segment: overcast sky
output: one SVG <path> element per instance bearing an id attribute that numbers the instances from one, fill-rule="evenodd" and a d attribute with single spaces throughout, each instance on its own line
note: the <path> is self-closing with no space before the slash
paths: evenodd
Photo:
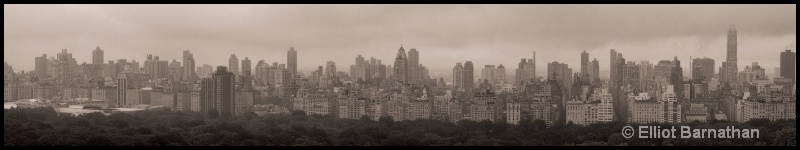
<path id="1" fill-rule="evenodd" d="M 616 49 L 629 60 L 648 60 L 652 63 L 677 57 L 688 64 L 689 57 L 707 57 L 716 59 L 718 67 L 725 58 L 726 30 L 734 24 L 739 33 L 739 66 L 743 67 L 756 60 L 770 75 L 779 64 L 779 53 L 787 49 L 796 50 L 796 5 L 4 5 L 4 60 L 18 70 L 34 70 L 34 57 L 44 54 L 54 56 L 62 49 L 68 49 L 79 62 L 91 62 L 91 51 L 98 45 L 105 51 L 105 60 L 125 59 L 143 62 L 148 54 L 154 54 L 164 59 L 180 61 L 183 50 L 192 50 L 199 65 L 206 64 L 217 66 L 227 64 L 230 54 L 236 54 L 241 60 L 248 56 L 254 63 L 260 60 L 285 64 L 288 47 L 295 47 L 298 52 L 299 71 L 308 71 L 324 65 L 327 60 L 335 61 L 340 71 L 347 71 L 358 54 L 383 60 L 383 64 L 393 64 L 397 51 L 401 44 L 408 50 L 415 47 L 420 53 L 420 62 L 434 72 L 450 72 L 457 62 L 474 61 L 477 70 L 486 64 L 505 65 L 511 75 L 521 58 L 530 58 L 537 51 L 537 71 L 546 71 L 546 63 L 554 61 L 565 62 L 575 71 L 579 70 L 581 52 L 586 51 L 600 62 L 601 70 L 609 70 L 609 49 Z"/>

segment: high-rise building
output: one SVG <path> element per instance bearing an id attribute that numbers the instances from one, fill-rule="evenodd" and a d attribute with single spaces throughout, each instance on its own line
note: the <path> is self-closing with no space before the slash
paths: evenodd
<path id="1" fill-rule="evenodd" d="M 104 51 L 99 48 L 99 45 L 92 53 L 93 55 L 92 59 L 93 64 L 103 64 L 104 62 Z"/>
<path id="2" fill-rule="evenodd" d="M 658 62 L 654 68 L 654 74 L 655 82 L 660 84 L 662 85 L 671 83 L 671 76 L 675 66 L 675 62 L 667 60 L 662 60 Z"/>
<path id="3" fill-rule="evenodd" d="M 638 65 L 634 62 L 626 62 L 628 63 L 623 66 L 623 72 L 622 77 L 623 79 L 622 86 L 629 86 L 635 89 L 640 89 L 641 84 L 640 83 L 640 70 L 639 65 Z"/>
<path id="4" fill-rule="evenodd" d="M 241 71 L 242 71 L 241 75 L 244 76 L 251 76 L 252 69 L 251 65 L 251 61 L 247 56 L 243 61 L 242 59 L 241 68 L 242 66 Z"/>
<path id="5" fill-rule="evenodd" d="M 739 81 L 749 83 L 754 81 L 755 80 L 767 80 L 765 68 L 762 67 L 758 65 L 758 62 L 753 62 L 751 66 L 746 66 L 744 70 L 739 75 L 740 78 Z"/>
<path id="6" fill-rule="evenodd" d="M 697 80 L 701 80 L 711 82 L 714 77 L 715 73 L 716 75 L 715 68 L 716 70 L 715 62 L 713 59 L 709 58 L 696 58 L 692 60 L 691 70 L 692 68 L 692 79 Z"/>
<path id="7" fill-rule="evenodd" d="M 328 61 L 325 70 L 325 77 L 329 79 L 334 79 L 338 76 L 336 76 L 337 73 L 336 66 L 335 62 L 331 61 Z"/>
<path id="8" fill-rule="evenodd" d="M 287 68 L 291 77 L 293 77 L 297 76 L 297 51 L 295 51 L 294 47 L 290 47 L 290 49 L 287 55 Z"/>
<path id="9" fill-rule="evenodd" d="M 590 82 L 594 83 L 599 81 L 600 80 L 599 71 L 600 73 L 599 67 L 599 63 L 597 59 L 595 58 L 594 60 L 589 63 L 588 68 L 589 73 L 588 74 L 590 78 Z"/>
<path id="10" fill-rule="evenodd" d="M 784 78 L 791 78 L 795 83 L 796 81 L 796 52 L 793 52 L 789 50 L 785 50 L 787 51 L 781 53 L 780 60 L 780 76 Z"/>
<path id="11" fill-rule="evenodd" d="M 496 69 L 495 65 L 485 65 L 485 68 L 482 69 L 482 79 L 481 81 L 487 80 L 489 84 L 493 84 L 495 81 L 496 77 L 495 72 L 496 74 Z"/>
<path id="12" fill-rule="evenodd" d="M 205 64 L 201 67 L 197 67 L 197 76 L 200 78 L 210 78 L 212 73 L 213 73 L 213 67 L 207 64 Z"/>
<path id="13" fill-rule="evenodd" d="M 585 51 L 584 50 L 581 54 L 581 73 L 584 73 L 589 74 L 590 68 L 589 55 L 590 54 Z"/>
<path id="14" fill-rule="evenodd" d="M 127 94 L 127 90 L 128 90 L 130 86 L 128 82 L 128 78 L 126 74 L 119 74 L 117 77 L 117 97 L 118 95 L 117 102 L 116 106 L 124 106 L 128 104 L 126 96 Z"/>
<path id="15" fill-rule="evenodd" d="M 496 68 L 495 79 L 494 77 L 495 82 L 493 83 L 499 83 L 501 84 L 506 83 L 506 72 L 505 67 L 501 64 Z"/>
<path id="16" fill-rule="evenodd" d="M 396 57 L 394 65 L 394 79 L 404 84 L 409 82 L 409 81 L 408 59 L 406 53 L 403 47 L 401 46 Z"/>
<path id="17" fill-rule="evenodd" d="M 528 82 L 532 80 L 536 79 L 535 70 L 535 60 L 536 54 L 534 51 L 533 57 L 535 58 L 531 59 L 521 59 L 521 61 L 518 65 L 518 68 L 515 73 L 516 77 L 515 78 L 515 83 L 520 86 L 525 82 Z"/>
<path id="18" fill-rule="evenodd" d="M 199 107 L 199 111 L 202 112 L 207 112 L 212 110 L 216 110 L 216 106 L 215 97 L 216 93 L 215 91 L 214 80 L 213 76 L 208 78 L 203 78 L 201 81 L 200 100 Z"/>
<path id="19" fill-rule="evenodd" d="M 151 79 L 157 79 L 168 78 L 169 72 L 169 62 L 167 61 L 161 61 L 158 56 L 147 55 L 147 59 L 145 62 L 145 73 L 149 75 Z M 124 62 L 126 61 L 122 61 L 117 63 L 117 65 L 127 65 L 130 63 Z M 124 68 L 125 67 L 120 67 L 120 69 Z"/>
<path id="20" fill-rule="evenodd" d="M 44 54 L 40 57 L 36 57 L 35 60 L 35 69 L 34 73 L 39 79 L 43 79 L 48 78 L 48 63 L 47 56 L 48 55 Z"/>
<path id="21" fill-rule="evenodd" d="M 458 62 L 454 68 L 453 71 L 453 80 L 454 90 L 459 91 L 463 91 L 463 71 L 464 67 L 463 67 L 461 62 Z"/>
<path id="22" fill-rule="evenodd" d="M 232 72 L 228 72 L 225 66 L 218 67 L 216 72 L 213 76 L 214 96 L 214 101 L 221 116 L 230 116 L 235 114 L 236 110 L 235 105 L 236 107 L 235 92 L 235 76 Z"/>
<path id="23" fill-rule="evenodd" d="M 472 61 L 466 61 L 465 65 L 464 63 L 464 68 L 462 72 L 462 81 L 463 79 L 462 85 L 467 95 L 468 95 L 467 98 L 470 98 L 474 93 L 474 83 L 475 85 L 474 78 L 474 70 Z"/>
<path id="24" fill-rule="evenodd" d="M 192 53 L 188 50 L 185 50 L 183 53 L 183 68 L 184 66 L 183 79 L 186 80 L 194 80 L 198 77 L 195 65 L 196 62 L 194 58 Z M 209 66 L 208 66 L 209 68 L 211 67 Z M 210 72 L 211 71 L 207 72 L 210 73 Z"/>
<path id="25" fill-rule="evenodd" d="M 655 81 L 654 70 L 654 66 L 648 61 L 642 61 L 638 64 L 639 66 L 639 76 L 640 74 L 639 80 L 640 88 L 644 91 L 649 91 L 655 89 L 654 85 Z"/>
<path id="26" fill-rule="evenodd" d="M 553 62 L 548 64 L 548 80 L 555 80 L 561 83 L 563 85 L 558 85 L 560 86 L 564 89 L 571 89 L 571 87 L 573 83 L 573 69 L 569 68 L 568 64 L 556 62 Z M 562 90 L 565 91 L 570 91 L 568 90 Z"/>
<path id="27" fill-rule="evenodd" d="M 180 62 L 178 62 L 175 60 L 173 60 L 173 62 L 169 64 L 170 79 L 172 79 L 172 81 L 182 81 L 183 79 L 184 72 L 183 67 Z"/>
<path id="28" fill-rule="evenodd" d="M 421 67 L 419 61 L 419 52 L 414 48 L 412 48 L 408 53 L 408 60 L 407 65 L 408 77 L 411 82 L 415 84 L 418 84 L 422 79 L 422 74 Z"/>
<path id="29" fill-rule="evenodd" d="M 235 75 L 237 76 L 241 75 L 240 73 L 239 64 L 239 60 L 235 54 L 231 54 L 229 61 L 229 65 L 228 66 L 229 72 L 231 72 Z"/>
<path id="30" fill-rule="evenodd" d="M 735 83 L 738 78 L 738 69 L 737 46 L 737 32 L 734 26 L 732 24 L 727 33 L 727 54 L 726 61 L 722 63 L 722 67 L 720 69 L 720 74 L 719 81 L 722 82 Z"/>
<path id="31" fill-rule="evenodd" d="M 680 85 L 684 85 L 683 82 L 683 68 L 681 67 L 681 63 L 676 56 L 674 58 L 673 62 L 675 63 L 675 67 L 673 69 L 671 76 L 671 82 L 670 80 L 671 85 L 675 85 L 674 89 L 674 93 L 684 93 L 684 86 L 680 86 Z M 681 94 L 677 94 L 677 98 L 679 99 L 683 99 L 685 95 Z"/>

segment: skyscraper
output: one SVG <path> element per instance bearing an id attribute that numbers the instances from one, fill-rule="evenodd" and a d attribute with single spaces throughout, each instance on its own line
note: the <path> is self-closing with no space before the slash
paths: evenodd
<path id="1" fill-rule="evenodd" d="M 470 98 L 474 93 L 474 70 L 472 61 L 466 61 L 465 65 L 464 63 L 464 68 L 462 72 L 462 78 L 463 82 L 462 85 L 464 89 L 464 90 L 468 96 L 467 97 L 468 99 L 472 99 Z"/>
<path id="2" fill-rule="evenodd" d="M 117 103 L 116 105 L 121 107 L 122 106 L 128 105 L 126 96 L 127 95 L 127 91 L 129 87 L 128 78 L 126 74 L 119 74 L 117 77 Z"/>
<path id="3" fill-rule="evenodd" d="M 789 50 L 785 50 L 787 51 L 781 53 L 780 60 L 780 76 L 784 78 L 791 78 L 795 83 L 796 81 L 796 52 L 793 52 Z"/>
<path id="4" fill-rule="evenodd" d="M 231 71 L 234 75 L 238 76 L 240 75 L 239 64 L 239 60 L 235 54 L 231 54 L 229 61 L 229 65 L 228 67 L 230 73 Z"/>
<path id="5" fill-rule="evenodd" d="M 48 63 L 47 56 L 48 55 L 44 54 L 40 57 L 36 57 L 35 60 L 35 70 L 34 72 L 36 76 L 40 79 L 43 79 L 48 78 Z"/>
<path id="6" fill-rule="evenodd" d="M 230 116 L 234 114 L 236 110 L 235 106 L 235 76 L 232 72 L 228 72 L 226 67 L 222 66 L 219 66 L 216 73 L 213 76 L 214 101 L 221 116 Z"/>
<path id="7" fill-rule="evenodd" d="M 536 54 L 534 51 L 533 55 L 533 59 L 527 59 L 527 61 L 524 57 L 518 65 L 518 67 L 515 73 L 515 83 L 521 87 L 522 83 L 530 81 L 536 79 L 535 60 Z"/>
<path id="8" fill-rule="evenodd" d="M 396 57 L 394 65 L 394 74 L 395 80 L 396 80 L 404 84 L 409 82 L 408 63 L 408 61 L 406 53 L 403 47 L 401 46 Z"/>
<path id="9" fill-rule="evenodd" d="M 186 80 L 195 80 L 197 77 L 197 73 L 196 69 L 195 64 L 196 63 L 192 53 L 188 50 L 185 50 L 183 53 L 183 68 L 184 66 L 183 79 Z"/>
<path id="10" fill-rule="evenodd" d="M 705 79 L 703 80 L 706 81 L 710 82 L 716 73 L 716 69 L 715 62 L 713 59 L 709 58 L 696 58 L 692 60 L 691 70 L 692 68 L 692 79 L 697 80 Z"/>
<path id="11" fill-rule="evenodd" d="M 506 72 L 505 67 L 501 64 L 494 70 L 496 71 L 494 80 L 496 81 L 493 83 L 506 83 Z"/>
<path id="12" fill-rule="evenodd" d="M 329 79 L 335 79 L 337 73 L 336 66 L 335 62 L 331 61 L 328 61 L 325 70 L 325 77 Z"/>
<path id="13" fill-rule="evenodd" d="M 732 24 L 727 33 L 727 54 L 726 61 L 722 63 L 722 67 L 720 69 L 720 82 L 729 82 L 727 83 L 736 82 L 739 71 L 738 73 L 737 44 L 737 32 L 734 26 Z"/>
<path id="14" fill-rule="evenodd" d="M 215 97 L 216 94 L 215 89 L 214 83 L 213 72 L 212 75 L 208 78 L 203 78 L 201 82 L 200 101 L 199 107 L 201 112 L 207 112 L 213 110 L 217 110 L 216 106 Z"/>
<path id="15" fill-rule="evenodd" d="M 242 76 L 251 76 L 252 69 L 251 64 L 251 60 L 247 57 L 243 60 L 242 61 L 241 65 L 242 69 Z"/>
<path id="16" fill-rule="evenodd" d="M 422 79 L 422 74 L 420 65 L 419 60 L 419 52 L 414 48 L 412 48 L 408 53 L 407 72 L 408 70 L 408 80 L 415 84 L 418 84 Z"/>
<path id="17" fill-rule="evenodd" d="M 183 79 L 184 72 L 183 67 L 182 67 L 180 62 L 178 62 L 175 60 L 173 60 L 173 62 L 169 64 L 170 79 L 172 79 L 172 81 L 182 81 Z"/>
<path id="18" fill-rule="evenodd" d="M 584 50 L 581 54 L 581 73 L 583 73 L 590 74 L 589 70 L 590 68 L 589 55 L 590 54 L 585 51 Z"/>
<path id="19" fill-rule="evenodd" d="M 551 80 L 555 80 L 562 84 L 563 85 L 558 85 L 561 86 L 564 90 L 561 91 L 571 91 L 566 89 L 571 89 L 571 88 L 573 81 L 573 69 L 569 68 L 568 64 L 556 62 L 553 62 L 548 64 L 548 79 Z"/>
<path id="20" fill-rule="evenodd" d="M 463 73 L 462 73 L 464 68 L 461 62 L 458 62 L 454 68 L 453 71 L 453 80 L 454 90 L 459 91 L 463 90 Z"/>
<path id="21" fill-rule="evenodd" d="M 617 67 L 619 62 L 617 59 L 618 54 L 616 50 L 615 49 L 611 49 L 610 54 L 610 59 L 609 63 L 610 67 L 610 78 L 609 83 L 611 87 L 610 91 L 612 94 L 616 93 L 617 85 L 614 83 L 617 75 Z"/>
<path id="22" fill-rule="evenodd" d="M 93 55 L 92 59 L 93 64 L 104 64 L 104 51 L 99 48 L 99 46 L 92 52 Z"/>
<path id="23" fill-rule="evenodd" d="M 588 68 L 590 80 L 590 82 L 594 83 L 595 82 L 599 81 L 600 76 L 599 75 L 600 70 L 599 69 L 599 63 L 597 59 L 596 58 L 591 62 L 589 63 Z"/>
<path id="24" fill-rule="evenodd" d="M 482 69 L 482 75 L 481 73 L 482 78 L 483 79 L 479 81 L 483 81 L 485 80 L 489 82 L 487 83 L 493 84 L 496 78 L 495 73 L 496 73 L 496 69 L 495 65 L 485 65 L 485 68 Z"/>
<path id="25" fill-rule="evenodd" d="M 291 77 L 294 78 L 296 75 L 297 77 L 297 51 L 295 51 L 294 47 L 290 47 L 290 49 L 288 52 L 287 57 L 287 68 Z"/>
<path id="26" fill-rule="evenodd" d="M 683 70 L 680 62 L 677 57 L 674 57 L 674 60 L 675 66 L 673 69 L 673 71 L 671 77 L 671 84 L 674 85 L 675 85 L 674 91 L 676 92 L 674 93 L 683 93 L 684 88 L 683 84 Z M 678 94 L 678 96 L 677 96 L 679 100 L 684 98 L 683 94 Z"/>
<path id="27" fill-rule="evenodd" d="M 146 60 L 145 63 L 145 73 L 149 75 L 151 79 L 157 79 L 168 78 L 169 72 L 169 62 L 167 61 L 161 61 L 158 56 L 148 55 Z M 117 63 L 117 65 L 127 65 L 128 63 L 124 61 L 122 61 Z"/>

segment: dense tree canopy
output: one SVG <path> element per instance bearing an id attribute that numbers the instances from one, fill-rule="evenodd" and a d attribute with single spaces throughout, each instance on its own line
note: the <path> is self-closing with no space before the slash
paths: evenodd
<path id="1" fill-rule="evenodd" d="M 238 117 L 226 118 L 207 113 L 199 113 L 160 111 L 144 111 L 127 114 L 119 113 L 108 116 L 99 113 L 89 114 L 78 117 L 59 115 L 50 108 L 4 110 L 4 146 L 621 146 L 769 146 L 796 145 L 796 128 L 794 120 L 771 121 L 762 119 L 741 123 L 720 122 L 702 123 L 697 122 L 682 124 L 698 128 L 723 129 L 729 125 L 740 129 L 751 128 L 760 129 L 760 138 L 756 139 L 626 139 L 620 133 L 624 126 L 638 126 L 638 124 L 610 123 L 593 124 L 588 126 L 568 124 L 547 128 L 543 121 L 521 121 L 519 126 L 504 123 L 461 121 L 455 123 L 431 120 L 395 121 L 390 118 L 382 118 L 377 121 L 366 119 L 345 119 L 294 112 L 290 115 L 271 115 L 260 117 L 254 114 L 248 114 Z M 646 124 L 653 126 L 674 126 L 670 124 Z"/>

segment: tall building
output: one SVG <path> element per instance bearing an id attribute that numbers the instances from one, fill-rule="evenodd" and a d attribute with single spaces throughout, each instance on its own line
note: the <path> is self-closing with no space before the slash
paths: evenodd
<path id="1" fill-rule="evenodd" d="M 128 104 L 126 96 L 127 94 L 127 90 L 129 89 L 130 85 L 128 81 L 128 78 L 126 74 L 119 74 L 117 77 L 117 104 L 115 105 L 120 106 L 124 106 Z"/>
<path id="2" fill-rule="evenodd" d="M 496 69 L 495 65 L 485 65 L 485 68 L 482 69 L 482 75 L 481 73 L 482 79 L 481 81 L 488 80 L 489 83 L 492 84 L 495 82 L 496 77 L 495 72 L 496 74 Z"/>
<path id="3" fill-rule="evenodd" d="M 465 65 L 464 63 L 464 68 L 462 72 L 462 81 L 463 79 L 462 85 L 464 89 L 468 96 L 466 97 L 470 98 L 474 93 L 474 83 L 475 85 L 474 78 L 474 70 L 472 61 L 466 61 Z"/>
<path id="4" fill-rule="evenodd" d="M 621 86 L 629 86 L 635 89 L 640 89 L 641 84 L 640 83 L 640 70 L 639 65 L 638 65 L 634 62 L 626 62 L 628 63 L 624 65 L 622 70 L 623 70 L 622 78 L 623 78 Z"/>
<path id="5" fill-rule="evenodd" d="M 588 74 L 590 78 L 590 82 L 593 83 L 598 82 L 600 77 L 599 72 L 600 72 L 599 67 L 599 63 L 597 59 L 595 58 L 594 60 L 589 63 L 588 68 L 589 73 Z"/>
<path id="6" fill-rule="evenodd" d="M 213 73 L 213 67 L 207 64 L 205 64 L 201 67 L 197 67 L 197 76 L 200 78 L 210 78 L 212 73 Z"/>
<path id="7" fill-rule="evenodd" d="M 403 47 L 401 46 L 396 57 L 394 65 L 394 79 L 402 83 L 408 83 L 409 81 L 408 59 L 405 51 Z"/>
<path id="8" fill-rule="evenodd" d="M 714 59 L 709 58 L 696 58 L 692 60 L 692 64 L 690 69 L 692 69 L 692 79 L 696 80 L 700 80 L 702 79 L 704 81 L 711 82 L 714 77 L 715 73 L 716 75 L 715 68 L 716 68 Z"/>
<path id="9" fill-rule="evenodd" d="M 196 62 L 194 58 L 192 53 L 188 50 L 185 50 L 183 53 L 183 71 L 184 69 L 183 75 L 183 79 L 186 80 L 194 80 L 198 77 L 195 65 Z"/>
<path id="10" fill-rule="evenodd" d="M 415 84 L 419 84 L 420 81 L 422 81 L 422 75 L 421 66 L 419 62 L 419 52 L 414 48 L 412 48 L 408 53 L 408 60 L 407 65 L 408 77 L 411 82 Z"/>
<path id="11" fill-rule="evenodd" d="M 463 67 L 461 62 L 458 62 L 454 68 L 453 71 L 452 76 L 453 74 L 453 80 L 454 90 L 458 91 L 462 91 L 463 89 L 463 71 L 464 67 Z"/>
<path id="12" fill-rule="evenodd" d="M 589 74 L 590 69 L 589 55 L 590 54 L 585 51 L 584 50 L 581 54 L 581 73 L 584 73 Z"/>
<path id="13" fill-rule="evenodd" d="M 492 79 L 496 81 L 493 83 L 499 83 L 501 84 L 506 83 L 506 72 L 505 68 L 501 63 L 495 70 L 495 77 L 496 78 Z"/>
<path id="14" fill-rule="evenodd" d="M 675 66 L 675 62 L 667 60 L 662 60 L 658 62 L 654 68 L 654 74 L 655 82 L 660 84 L 662 85 L 671 83 L 671 76 Z"/>
<path id="15" fill-rule="evenodd" d="M 175 60 L 173 60 L 173 62 L 169 64 L 170 79 L 172 79 L 172 81 L 182 81 L 183 79 L 183 71 L 184 73 L 183 67 L 180 62 L 178 62 Z"/>
<path id="16" fill-rule="evenodd" d="M 644 91 L 650 91 L 656 88 L 654 86 L 655 81 L 654 70 L 654 66 L 648 61 L 642 61 L 638 64 L 639 66 L 639 72 L 640 78 L 639 76 L 640 81 L 639 82 L 640 86 L 639 87 Z"/>
<path id="17" fill-rule="evenodd" d="M 214 80 L 213 76 L 208 78 L 203 78 L 201 81 L 200 100 L 199 107 L 199 111 L 202 112 L 207 112 L 212 110 L 216 110 L 216 106 L 215 97 L 216 94 L 214 84 Z"/>
<path id="18" fill-rule="evenodd" d="M 673 69 L 671 77 L 671 85 L 675 85 L 674 89 L 674 93 L 684 93 L 684 86 L 680 86 L 680 85 L 684 85 L 683 82 L 683 70 L 681 66 L 681 63 L 676 56 L 674 59 L 675 66 Z M 683 99 L 685 95 L 681 94 L 677 94 L 677 98 L 679 99 Z"/>
<path id="19" fill-rule="evenodd" d="M 796 53 L 789 50 L 785 50 L 787 51 L 781 53 L 780 60 L 780 76 L 784 78 L 791 78 L 795 83 L 796 81 Z"/>
<path id="20" fill-rule="evenodd" d="M 616 50 L 615 49 L 611 49 L 610 54 L 610 59 L 609 63 L 610 67 L 610 80 L 609 80 L 611 88 L 609 89 L 612 94 L 616 93 L 617 86 L 616 85 L 614 82 L 615 82 L 617 71 L 617 67 L 619 62 L 617 59 L 618 54 Z"/>
<path id="21" fill-rule="evenodd" d="M 235 114 L 236 110 L 235 105 L 236 107 L 235 92 L 235 76 L 232 72 L 228 72 L 225 66 L 218 67 L 216 72 L 213 76 L 214 102 L 216 103 L 217 109 L 221 116 L 230 116 Z"/>
<path id="22" fill-rule="evenodd" d="M 252 69 L 251 64 L 252 64 L 248 57 L 247 57 L 243 60 L 242 61 L 241 66 L 242 76 L 251 76 Z"/>
<path id="23" fill-rule="evenodd" d="M 104 51 L 99 48 L 99 45 L 92 53 L 93 55 L 92 59 L 93 64 L 103 64 L 104 62 Z"/>
<path id="24" fill-rule="evenodd" d="M 737 46 L 737 32 L 734 26 L 732 24 L 727 33 L 727 54 L 726 61 L 722 63 L 722 67 L 720 69 L 720 76 L 719 81 L 722 82 L 735 83 L 738 78 L 738 69 Z"/>
<path id="25" fill-rule="evenodd" d="M 331 61 L 328 61 L 325 70 L 325 77 L 329 79 L 333 79 L 337 77 L 336 75 L 337 73 L 336 66 L 335 62 Z"/>
<path id="26" fill-rule="evenodd" d="M 758 65 L 758 62 L 753 62 L 751 66 L 746 66 L 745 68 L 739 75 L 740 78 L 739 81 L 749 83 L 754 81 L 755 80 L 768 80 L 766 76 L 766 69 Z"/>
<path id="27" fill-rule="evenodd" d="M 35 60 L 35 69 L 34 73 L 39 79 L 43 79 L 48 78 L 48 68 L 47 70 L 48 64 L 47 56 L 48 55 L 44 54 L 40 57 L 36 57 Z"/>
<path id="28" fill-rule="evenodd" d="M 238 76 L 242 74 L 240 74 L 239 65 L 239 60 L 235 54 L 231 54 L 229 61 L 229 65 L 228 66 L 229 72 L 231 72 L 235 75 Z"/>
<path id="29" fill-rule="evenodd" d="M 147 55 L 147 59 L 145 62 L 145 73 L 149 75 L 151 79 L 157 79 L 168 78 L 169 72 L 169 62 L 160 60 L 158 56 Z M 115 63 L 118 65 L 124 65 L 128 64 L 127 62 L 123 61 Z M 125 67 L 121 67 L 119 68 L 123 68 Z"/>
<path id="30" fill-rule="evenodd" d="M 560 86 L 564 89 L 571 89 L 571 87 L 573 83 L 573 69 L 569 68 L 568 64 L 556 62 L 553 62 L 548 64 L 548 80 L 555 80 L 561 83 L 562 84 L 558 86 Z M 570 91 L 568 90 L 562 90 L 565 91 Z"/>
<path id="31" fill-rule="evenodd" d="M 297 51 L 295 51 L 294 47 L 290 47 L 290 49 L 288 52 L 287 57 L 287 68 L 291 77 L 293 77 L 297 76 Z"/>
<path id="32" fill-rule="evenodd" d="M 519 64 L 517 69 L 515 72 L 515 81 L 513 82 L 519 86 L 523 85 L 521 84 L 535 79 L 536 79 L 535 70 L 535 60 L 536 54 L 534 51 L 533 55 L 534 59 L 527 59 L 527 60 L 523 58 Z"/>

